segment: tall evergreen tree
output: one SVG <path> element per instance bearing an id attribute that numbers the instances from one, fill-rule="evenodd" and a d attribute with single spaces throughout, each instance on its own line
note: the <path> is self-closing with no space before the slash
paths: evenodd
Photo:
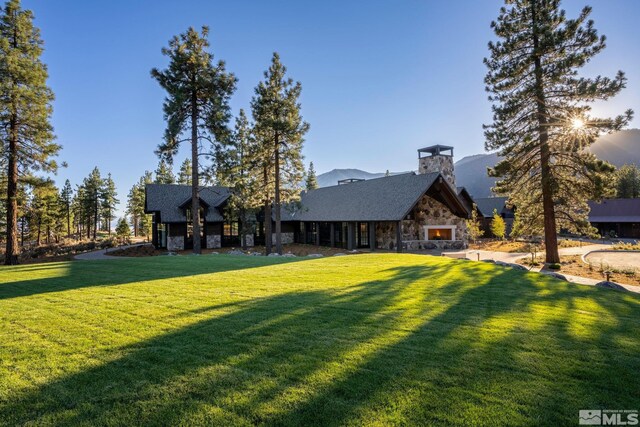
<path id="1" fill-rule="evenodd" d="M 265 211 L 273 204 L 269 197 L 272 191 L 275 224 L 276 252 L 282 254 L 281 221 L 281 212 L 282 204 L 294 199 L 297 195 L 304 176 L 304 169 L 302 153 L 303 138 L 310 125 L 303 121 L 300 111 L 299 99 L 302 88 L 300 83 L 286 77 L 286 68 L 281 62 L 278 54 L 274 53 L 270 67 L 264 74 L 265 80 L 259 83 L 255 90 L 255 95 L 251 103 L 257 136 L 262 147 L 262 164 L 266 177 L 264 184 L 269 188 L 265 193 L 268 198 L 265 202 Z M 265 217 L 265 224 L 270 224 L 270 217 Z"/>
<path id="2" fill-rule="evenodd" d="M 635 165 L 624 165 L 616 171 L 616 196 L 619 198 L 636 198 L 640 197 L 640 168 Z"/>
<path id="3" fill-rule="evenodd" d="M 7 165 L 7 234 L 5 264 L 17 264 L 19 251 L 18 240 L 18 191 L 20 175 L 24 176 L 35 170 L 50 172 L 57 170 L 57 163 L 51 158 L 59 152 L 60 146 L 54 143 L 53 129 L 50 123 L 52 111 L 53 92 L 47 87 L 46 82 L 48 76 L 46 67 L 40 60 L 43 43 L 38 29 L 33 26 L 33 13 L 28 10 L 21 10 L 20 0 L 9 0 L 0 16 L 0 96 L 0 152 L 4 158 L 2 163 Z"/>
<path id="4" fill-rule="evenodd" d="M 101 176 L 98 167 L 94 167 L 91 173 L 83 181 L 82 186 L 83 190 L 80 194 L 83 196 L 81 204 L 84 214 L 83 216 L 86 222 L 86 235 L 87 239 L 97 240 L 98 225 L 101 214 L 103 204 L 102 203 L 105 182 Z"/>
<path id="5" fill-rule="evenodd" d="M 73 195 L 73 190 L 70 181 L 67 179 L 64 184 L 63 188 L 61 190 L 60 195 L 61 209 L 64 215 L 66 222 L 66 226 L 67 238 L 71 238 L 71 218 Z"/>
<path id="6" fill-rule="evenodd" d="M 626 79 L 621 71 L 612 79 L 598 76 L 594 79 L 578 77 L 577 71 L 605 47 L 605 37 L 598 37 L 592 21 L 587 19 L 592 9 L 585 7 L 576 19 L 567 19 L 564 11 L 559 9 L 559 0 L 507 0 L 492 28 L 499 40 L 489 43 L 490 58 L 484 59 L 489 71 L 485 79 L 493 106 L 493 124 L 485 126 L 486 150 L 497 150 L 505 158 L 489 174 L 502 178 L 494 189 L 497 193 L 509 194 L 510 199 L 518 208 L 523 222 L 543 217 L 547 263 L 558 263 L 557 227 L 562 227 L 574 231 L 589 231 L 587 199 L 599 199 L 608 192 L 606 184 L 613 167 L 598 160 L 585 149 L 602 133 L 621 129 L 631 117 L 632 111 L 612 119 L 598 119 L 589 116 L 591 101 L 609 99 L 625 87 Z"/>
<path id="7" fill-rule="evenodd" d="M 104 226 L 109 235 L 111 235 L 111 224 L 113 217 L 113 213 L 119 201 L 117 198 L 117 192 L 115 184 L 110 173 L 109 172 L 107 178 L 104 180 L 103 189 L 101 196 L 101 204 Z"/>
<path id="8" fill-rule="evenodd" d="M 176 179 L 170 164 L 164 159 L 160 159 L 158 166 L 155 172 L 155 183 L 160 184 L 174 184 L 176 181 Z"/>
<path id="9" fill-rule="evenodd" d="M 235 123 L 235 128 L 229 143 L 219 154 L 217 180 L 220 185 L 232 188 L 232 194 L 227 204 L 227 208 L 239 218 L 239 231 L 242 248 L 247 250 L 247 235 L 251 233 L 255 225 L 253 211 L 261 203 L 258 183 L 260 178 L 258 169 L 253 167 L 258 148 L 256 141 L 252 134 L 252 128 L 243 109 L 241 109 Z"/>
<path id="10" fill-rule="evenodd" d="M 152 69 L 151 74 L 168 93 L 163 106 L 167 127 L 165 133 L 165 142 L 158 147 L 157 154 L 171 161 L 183 140 L 191 143 L 192 182 L 192 220 L 194 236 L 200 236 L 199 173 L 199 146 L 202 141 L 208 141 L 213 147 L 208 153 L 212 154 L 219 143 L 225 141 L 229 135 L 227 124 L 231 116 L 229 104 L 229 99 L 235 89 L 236 78 L 226 71 L 223 60 L 213 65 L 213 55 L 207 51 L 209 47 L 207 27 L 203 27 L 200 35 L 194 28 L 189 28 L 187 32 L 173 38 L 169 43 L 169 48 L 162 48 L 162 53 L 170 58 L 170 62 L 167 70 Z M 193 238 L 193 252 L 197 254 L 201 253 L 201 243 L 199 238 Z M 190 134 L 186 138 L 180 139 L 184 134 Z"/>
<path id="11" fill-rule="evenodd" d="M 310 162 L 308 170 L 306 176 L 306 189 L 309 190 L 313 190 L 317 188 L 318 188 L 317 176 L 315 171 L 313 162 Z"/>
<path id="12" fill-rule="evenodd" d="M 191 160 L 187 158 L 183 162 L 180 167 L 177 179 L 177 184 L 187 185 L 191 185 L 192 181 L 192 165 Z"/>
<path id="13" fill-rule="evenodd" d="M 151 226 L 151 216 L 144 213 L 145 203 L 145 185 L 153 182 L 152 173 L 146 170 L 145 173 L 131 189 L 128 195 L 127 208 L 127 212 L 130 217 L 133 228 L 134 236 L 137 237 L 140 235 L 149 237 Z"/>

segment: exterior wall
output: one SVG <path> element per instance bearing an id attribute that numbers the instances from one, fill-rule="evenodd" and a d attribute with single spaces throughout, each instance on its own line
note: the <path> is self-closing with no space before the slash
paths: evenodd
<path id="1" fill-rule="evenodd" d="M 397 223 L 395 222 L 376 222 L 375 228 L 376 244 L 376 248 L 384 249 L 389 250 L 395 250 L 397 247 L 397 235 L 396 231 Z"/>
<path id="2" fill-rule="evenodd" d="M 435 155 L 424 157 L 419 159 L 419 174 L 423 174 L 435 172 L 440 172 L 443 176 L 454 188 L 456 187 L 454 169 L 453 157 L 445 155 Z"/>
<path id="3" fill-rule="evenodd" d="M 170 251 L 177 251 L 184 250 L 185 246 L 185 240 L 184 236 L 168 236 L 167 241 L 167 250 Z"/>
<path id="4" fill-rule="evenodd" d="M 206 237 L 206 248 L 213 249 L 221 248 L 221 235 L 217 234 L 207 234 Z"/>
<path id="5" fill-rule="evenodd" d="M 411 212 L 410 219 L 402 221 L 402 246 L 407 250 L 442 249 L 461 249 L 467 247 L 468 235 L 465 218 L 461 218 L 455 215 L 444 205 L 425 194 Z M 377 222 L 376 227 L 376 247 L 384 249 L 393 250 L 397 248 L 396 227 L 396 222 Z M 424 226 L 428 225 L 455 225 L 455 241 L 446 241 L 426 240 Z"/>
<path id="6" fill-rule="evenodd" d="M 214 249 L 221 248 L 222 236 L 221 238 L 222 230 L 222 223 L 216 222 L 215 223 L 207 222 L 205 225 L 205 234 L 206 248 L 210 249 Z"/>
<path id="7" fill-rule="evenodd" d="M 294 243 L 294 235 L 293 231 L 288 232 L 284 232 L 284 226 L 283 228 L 283 232 L 281 232 L 281 240 L 282 244 L 290 244 Z M 272 242 L 275 246 L 276 238 L 276 233 L 272 233 Z"/>

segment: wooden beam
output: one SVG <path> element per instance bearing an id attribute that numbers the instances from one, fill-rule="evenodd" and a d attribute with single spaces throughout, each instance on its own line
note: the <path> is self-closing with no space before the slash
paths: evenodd
<path id="1" fill-rule="evenodd" d="M 368 223 L 369 233 L 369 242 L 370 250 L 373 251 L 376 249 L 376 241 L 375 222 L 370 222 Z"/>
<path id="2" fill-rule="evenodd" d="M 330 247 L 335 247 L 335 224 L 336 223 L 332 222 L 330 224 Z"/>
<path id="3" fill-rule="evenodd" d="M 320 224 L 321 223 L 317 222 L 315 224 L 315 233 L 316 231 L 315 240 L 315 244 L 316 246 L 320 246 Z"/>
<path id="4" fill-rule="evenodd" d="M 355 224 L 351 222 L 350 222 L 348 223 L 347 224 L 347 230 L 348 234 L 347 239 L 347 249 L 349 250 L 353 250 L 355 245 L 354 243 L 355 239 L 354 233 L 355 231 Z"/>

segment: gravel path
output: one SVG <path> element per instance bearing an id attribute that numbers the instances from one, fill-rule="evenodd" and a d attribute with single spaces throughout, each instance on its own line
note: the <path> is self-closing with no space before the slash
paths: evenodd
<path id="1" fill-rule="evenodd" d="M 149 243 L 141 243 L 139 244 L 134 244 L 130 245 L 120 246 L 116 248 L 105 249 L 79 254 L 73 257 L 76 260 L 111 260 L 121 258 L 127 258 L 129 257 L 115 256 L 111 256 L 107 253 L 114 250 L 124 249 L 132 247 L 145 245 Z"/>
<path id="2" fill-rule="evenodd" d="M 607 265 L 613 268 L 621 269 L 640 268 L 640 252 L 608 251 L 604 252 L 596 252 L 588 253 L 584 259 L 593 264 L 598 265 L 602 264 Z"/>

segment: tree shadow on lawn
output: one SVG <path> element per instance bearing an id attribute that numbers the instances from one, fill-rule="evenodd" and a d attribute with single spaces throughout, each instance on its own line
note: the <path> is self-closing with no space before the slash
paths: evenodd
<path id="1" fill-rule="evenodd" d="M 143 258 L 88 261 L 76 261 L 56 263 L 33 264 L 0 268 L 0 290 L 0 300 L 89 287 L 118 285 L 130 283 L 183 277 L 262 267 L 278 264 L 305 261 L 309 258 L 280 258 L 216 255 L 168 257 L 163 256 Z M 45 277 L 32 278 L 40 274 Z"/>
<path id="2" fill-rule="evenodd" d="M 640 369 L 638 335 L 639 299 L 602 290 L 568 285 L 549 278 L 467 262 L 454 261 L 437 265 L 421 265 L 392 268 L 390 278 L 333 290 L 295 292 L 235 303 L 233 312 L 213 317 L 161 336 L 119 350 L 113 361 L 64 377 L 0 404 L 0 419 L 9 424 L 129 424 L 158 425 L 195 424 L 241 424 L 326 425 L 379 423 L 442 424 L 576 424 L 578 409 L 609 407 L 633 409 L 640 391 L 637 381 L 625 382 Z"/>

